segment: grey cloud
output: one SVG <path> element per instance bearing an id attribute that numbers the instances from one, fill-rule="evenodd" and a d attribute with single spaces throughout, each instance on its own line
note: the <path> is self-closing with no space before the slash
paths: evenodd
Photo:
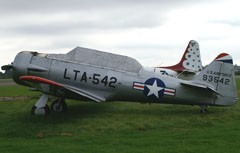
<path id="1" fill-rule="evenodd" d="M 240 25 L 240 18 L 236 17 L 238 18 L 236 18 L 233 20 L 229 19 L 221 20 L 216 20 L 210 22 L 212 23 L 221 24 L 228 25 L 234 27 L 239 27 Z"/>
<path id="2" fill-rule="evenodd" d="M 105 1 L 97 0 L 30 0 L 32 1 L 24 0 L 12 0 L 4 1 L 6 0 L 1 0 L 0 3 L 0 12 L 9 14 L 13 13 L 19 13 L 24 12 L 22 13 L 32 12 L 49 13 L 57 11 L 75 11 L 84 9 L 87 10 L 96 9 L 100 9 L 128 7 L 135 7 L 140 5 L 145 6 L 157 6 L 159 9 L 174 8 L 179 5 L 189 5 L 197 3 L 199 1 L 185 0 L 180 0 L 182 1 L 176 0 L 140 0 L 136 1 L 122 0 L 121 1 L 117 0 L 103 0 Z M 201 3 L 203 2 L 202 0 Z"/>
<path id="3" fill-rule="evenodd" d="M 71 22 L 55 24 L 51 23 L 47 23 L 43 25 L 34 25 L 28 24 L 20 26 L 12 27 L 7 30 L 13 32 L 11 33 L 34 34 L 46 35 L 51 34 L 59 34 L 70 33 L 79 32 L 83 33 L 91 31 L 103 30 L 107 31 L 108 30 L 113 30 L 123 28 L 127 29 L 128 28 L 139 28 L 154 27 L 159 25 L 156 21 L 149 19 L 132 19 L 126 18 L 128 19 L 120 19 L 113 21 L 114 20 L 103 21 L 97 21 L 99 20 L 93 21 L 82 21 L 71 23 Z"/>
<path id="4" fill-rule="evenodd" d="M 111 30 L 125 28 L 123 29 L 132 28 L 150 28 L 155 27 L 161 25 L 164 21 L 164 17 L 156 12 L 147 12 L 141 11 L 143 12 L 128 10 L 130 9 L 124 9 L 122 10 L 115 10 L 110 12 L 108 11 L 93 11 L 69 12 L 65 14 L 51 14 L 24 16 L 20 15 L 10 20 L 10 22 L 1 23 L 0 25 L 1 29 L 5 29 L 4 31 L 8 33 L 29 34 L 49 35 L 56 34 L 73 33 L 80 32 L 82 33 L 91 31 L 102 30 Z"/>
<path id="5" fill-rule="evenodd" d="M 32 35 L 33 34 L 43 35 L 60 34 L 75 32 L 86 32 L 100 30 L 109 30 L 123 28 L 150 28 L 162 25 L 165 20 L 163 14 L 167 14 L 170 9 L 174 9 L 176 6 L 189 5 L 196 3 L 191 0 L 181 0 L 183 1 L 175 0 L 140 0 L 136 1 L 122 0 L 107 0 L 103 1 L 97 0 L 33 0 L 29 1 L 25 0 L 10 0 L 8 1 L 0 0 L 0 17 L 4 18 L 6 15 L 8 19 L 0 23 L 1 29 L 4 29 L 5 33 L 15 33 Z M 53 18 L 63 18 L 62 13 L 65 13 L 69 16 L 59 21 L 54 20 L 52 21 L 47 18 L 53 16 Z M 31 17 L 21 20 L 22 15 Z M 9 19 L 12 22 L 8 22 Z"/>

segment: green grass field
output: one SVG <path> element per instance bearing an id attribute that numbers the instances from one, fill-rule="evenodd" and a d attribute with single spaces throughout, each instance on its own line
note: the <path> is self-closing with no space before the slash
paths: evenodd
<path id="1" fill-rule="evenodd" d="M 39 93 L 29 91 L 24 87 L 16 86 L 8 87 L 0 86 L 0 97 L 7 96 L 27 96 L 31 98 L 23 100 L 0 102 L 0 153 L 6 153 L 16 152 L 21 153 L 35 152 L 68 153 L 84 152 L 101 153 L 109 152 L 114 153 L 157 153 L 161 152 L 166 153 L 194 153 L 198 152 L 217 153 L 234 153 L 239 152 L 240 140 L 240 104 L 230 107 L 208 107 L 209 113 L 203 114 L 199 113 L 200 108 L 196 106 L 168 105 L 154 104 L 124 103 L 119 102 L 111 103 L 100 103 L 72 101 L 68 100 L 68 111 L 64 113 L 53 113 L 47 116 L 34 116 L 30 115 L 30 109 L 37 100 Z M 240 90 L 240 78 L 237 83 Z"/>

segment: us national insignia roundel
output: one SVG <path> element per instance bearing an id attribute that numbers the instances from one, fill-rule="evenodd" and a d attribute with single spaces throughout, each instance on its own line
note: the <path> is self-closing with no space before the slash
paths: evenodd
<path id="1" fill-rule="evenodd" d="M 146 97 L 153 100 L 158 100 L 165 95 L 170 96 L 175 96 L 176 92 L 176 89 L 169 88 L 165 86 L 165 84 L 161 79 L 155 78 L 150 78 L 146 80 L 145 83 L 137 82 L 133 82 L 133 89 L 137 90 L 141 90 L 145 96 Z"/>
<path id="2" fill-rule="evenodd" d="M 162 97 L 164 94 L 165 85 L 164 82 L 157 78 L 151 78 L 147 80 L 146 80 L 143 92 L 145 96 L 151 99 L 156 100 Z"/>

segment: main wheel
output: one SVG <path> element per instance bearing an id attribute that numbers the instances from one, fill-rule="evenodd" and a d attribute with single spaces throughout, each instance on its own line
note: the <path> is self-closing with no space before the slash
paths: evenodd
<path id="1" fill-rule="evenodd" d="M 34 105 L 32 108 L 31 113 L 33 115 L 46 115 L 50 114 L 50 110 L 48 105 L 44 106 L 46 107 L 38 108 Z"/>
<path id="2" fill-rule="evenodd" d="M 67 110 L 67 106 L 65 102 L 65 99 L 64 98 L 60 98 L 58 99 L 53 101 L 51 105 L 51 110 L 55 112 L 63 112 Z"/>

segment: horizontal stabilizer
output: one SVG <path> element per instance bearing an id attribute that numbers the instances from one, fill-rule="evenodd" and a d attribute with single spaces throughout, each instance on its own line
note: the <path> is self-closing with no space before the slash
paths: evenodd
<path id="1" fill-rule="evenodd" d="M 215 90 L 213 86 L 209 86 L 209 85 L 198 82 L 188 81 L 184 81 L 184 79 L 181 83 L 182 85 L 186 85 L 192 87 L 206 89 L 208 89 L 213 92 L 220 95 L 220 93 L 219 93 Z"/>

